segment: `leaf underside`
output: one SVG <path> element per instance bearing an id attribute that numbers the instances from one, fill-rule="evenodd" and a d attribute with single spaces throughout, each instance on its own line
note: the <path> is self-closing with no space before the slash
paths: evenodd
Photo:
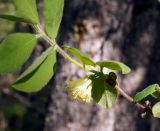
<path id="1" fill-rule="evenodd" d="M 109 69 L 114 70 L 122 71 L 123 74 L 127 74 L 130 73 L 131 69 L 126 65 L 118 61 L 112 60 L 108 61 L 102 61 L 96 62 L 96 64 L 103 68 L 104 68 L 104 67 Z"/>
<path id="2" fill-rule="evenodd" d="M 14 88 L 20 91 L 25 92 L 35 92 L 41 90 L 48 82 L 52 77 L 55 71 L 54 66 L 55 68 L 56 60 L 56 54 L 55 50 L 51 49 L 53 48 L 51 47 L 46 51 L 30 66 L 17 80 L 13 85 Z"/>
<path id="3" fill-rule="evenodd" d="M 28 23 L 28 24 L 32 23 L 30 20 L 23 18 L 11 15 L 1 14 L 0 17 L 2 19 L 4 19 L 17 22 L 21 22 Z"/>

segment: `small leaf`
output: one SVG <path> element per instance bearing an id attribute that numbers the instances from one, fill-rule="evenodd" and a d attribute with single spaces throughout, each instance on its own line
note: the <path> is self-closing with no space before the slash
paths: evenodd
<path id="1" fill-rule="evenodd" d="M 17 80 L 13 85 L 14 88 L 20 91 L 25 92 L 35 92 L 41 90 L 48 82 L 52 77 L 54 73 L 54 69 L 56 62 L 56 51 L 51 47 L 46 51 L 30 66 Z"/>
<path id="2" fill-rule="evenodd" d="M 0 46 L 0 73 L 7 73 L 14 72 L 21 67 L 24 62 L 28 59 L 34 48 L 36 44 L 36 37 L 34 35 L 26 33 L 14 33 L 16 34 L 9 35 L 7 36 Z"/>
<path id="3" fill-rule="evenodd" d="M 64 2 L 64 0 L 44 0 L 44 9 L 45 23 L 45 27 L 46 31 L 51 38 L 56 38 L 59 28 L 62 18 L 63 14 Z"/>
<path id="4" fill-rule="evenodd" d="M 157 91 L 153 93 L 152 96 L 158 100 L 160 100 L 160 87 L 157 87 L 156 90 Z"/>
<path id="5" fill-rule="evenodd" d="M 133 99 L 134 99 L 134 102 L 139 102 L 140 101 L 149 95 L 154 94 L 152 93 L 156 92 L 157 89 L 155 89 L 159 86 L 156 84 L 152 84 L 154 85 L 151 85 L 143 90 L 144 91 L 139 92 L 135 95 Z"/>
<path id="6" fill-rule="evenodd" d="M 0 15 L 0 18 L 12 21 L 19 22 L 30 23 L 32 22 L 28 20 L 20 17 L 9 15 L 2 14 L 4 15 Z"/>
<path id="7" fill-rule="evenodd" d="M 123 74 L 127 74 L 130 73 L 131 69 L 126 65 L 120 62 L 112 60 L 108 61 L 102 61 L 96 62 L 96 64 L 103 68 L 105 67 L 112 70 L 117 70 L 122 71 Z"/>
<path id="8" fill-rule="evenodd" d="M 71 47 L 67 45 L 64 46 L 64 47 L 66 51 L 67 51 L 74 56 L 79 60 L 85 65 L 89 65 L 94 66 L 96 65 L 94 61 L 92 61 L 92 59 L 88 56 L 86 56 L 88 55 L 84 53 L 75 48 Z"/>
<path id="9" fill-rule="evenodd" d="M 111 108 L 114 104 L 117 98 L 118 94 L 117 89 L 115 87 L 108 85 L 105 81 L 105 79 L 97 78 L 93 77 L 92 80 L 92 96 L 95 101 L 100 105 L 103 107 L 107 108 Z"/>
<path id="10" fill-rule="evenodd" d="M 39 22 L 37 10 L 36 5 L 36 0 L 13 0 L 14 2 L 14 4 L 16 8 L 16 12 L 17 16 L 25 19 L 32 22 L 34 24 L 38 24 Z"/>
<path id="11" fill-rule="evenodd" d="M 152 109 L 153 116 L 157 118 L 160 118 L 160 102 L 159 102 L 155 104 Z"/>

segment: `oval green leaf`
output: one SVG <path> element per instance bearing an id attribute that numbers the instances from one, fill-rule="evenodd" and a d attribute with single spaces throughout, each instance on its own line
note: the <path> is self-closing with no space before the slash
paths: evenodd
<path id="1" fill-rule="evenodd" d="M 159 102 L 155 104 L 152 109 L 153 116 L 157 118 L 160 118 L 160 102 Z"/>
<path id="2" fill-rule="evenodd" d="M 9 15 L 1 14 L 0 17 L 2 19 L 4 19 L 17 22 L 21 22 L 28 23 L 32 23 L 30 20 L 23 18 L 11 15 Z"/>
<path id="3" fill-rule="evenodd" d="M 44 9 L 45 23 L 45 27 L 46 31 L 51 38 L 56 38 L 62 18 L 63 14 L 64 2 L 64 0 L 44 0 Z"/>
<path id="4" fill-rule="evenodd" d="M 138 102 L 142 100 L 146 97 L 156 92 L 158 87 L 159 87 L 158 84 L 155 84 L 151 85 L 146 88 L 142 91 L 137 93 L 134 97 L 133 100 L 134 98 L 134 102 Z"/>
<path id="5" fill-rule="evenodd" d="M 105 82 L 105 79 L 95 78 L 92 77 L 92 96 L 95 101 L 101 106 L 105 108 L 110 108 L 115 104 L 118 94 L 117 90 L 116 88 L 109 85 Z"/>
<path id="6" fill-rule="evenodd" d="M 0 73 L 7 73 L 14 72 L 21 67 L 24 62 L 28 59 L 34 48 L 36 44 L 36 37 L 34 35 L 26 33 L 14 33 L 16 34 L 9 35 L 6 37 L 0 46 Z"/>
<path id="7" fill-rule="evenodd" d="M 36 5 L 36 0 L 13 0 L 14 2 L 14 4 L 16 8 L 16 12 L 17 16 L 25 19 L 32 22 L 34 24 L 38 24 L 39 22 L 39 21 Z"/>
<path id="8" fill-rule="evenodd" d="M 95 63 L 102 68 L 104 68 L 104 67 L 109 69 L 114 70 L 122 71 L 123 74 L 127 74 L 130 73 L 131 69 L 126 65 L 118 61 L 111 60 L 109 61 L 99 61 Z"/>
<path id="9" fill-rule="evenodd" d="M 14 88 L 20 91 L 25 92 L 35 92 L 41 90 L 49 81 L 52 77 L 55 71 L 54 69 L 56 62 L 56 51 L 51 48 L 53 47 L 51 47 L 46 51 L 30 66 L 17 80 L 13 85 Z"/>
<path id="10" fill-rule="evenodd" d="M 82 52 L 75 48 L 71 47 L 67 45 L 64 46 L 64 47 L 66 51 L 67 51 L 74 56 L 85 65 L 87 65 L 96 66 L 95 62 L 86 54 Z"/>

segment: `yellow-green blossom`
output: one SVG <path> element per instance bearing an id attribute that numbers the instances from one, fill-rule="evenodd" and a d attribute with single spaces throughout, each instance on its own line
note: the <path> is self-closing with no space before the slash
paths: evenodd
<path id="1" fill-rule="evenodd" d="M 85 77 L 86 78 L 76 80 L 74 81 L 69 82 L 67 86 L 67 90 L 72 99 L 84 102 L 88 102 L 87 103 L 91 101 L 91 95 L 92 83 L 91 85 L 92 81 L 91 80 Z"/>

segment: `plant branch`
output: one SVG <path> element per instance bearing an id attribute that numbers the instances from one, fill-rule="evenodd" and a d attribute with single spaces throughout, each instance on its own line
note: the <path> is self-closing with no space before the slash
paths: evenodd
<path id="1" fill-rule="evenodd" d="M 91 71 L 91 69 L 87 67 L 84 68 L 83 64 L 80 63 L 75 60 L 66 53 L 62 48 L 57 45 L 57 49 L 56 47 L 57 52 L 59 52 L 64 58 L 68 59 L 68 60 L 76 65 L 81 68 L 85 69 L 87 71 Z"/>
<path id="2" fill-rule="evenodd" d="M 41 28 L 40 26 L 35 26 L 34 28 L 41 37 L 48 42 L 51 46 L 55 47 L 56 51 L 59 53 L 65 58 L 79 67 L 85 69 L 86 71 L 90 71 L 93 69 L 87 68 L 89 67 L 84 68 L 83 64 L 75 60 L 69 55 L 57 44 L 55 38 L 54 40 L 49 37 Z M 145 111 L 150 113 L 150 107 L 149 109 L 147 105 L 144 105 L 140 103 L 135 103 L 132 97 L 127 94 L 123 89 L 118 86 L 116 86 L 116 88 L 124 98 L 126 98 L 130 103 L 134 103 L 137 107 L 143 110 L 145 110 Z M 104 68 L 101 68 L 101 72 L 103 69 Z"/>
<path id="3" fill-rule="evenodd" d="M 139 108 L 144 110 L 148 107 L 140 103 L 134 103 L 134 102 L 133 98 L 126 93 L 123 89 L 118 86 L 116 86 L 116 88 L 124 98 L 125 98 L 131 103 L 133 103 Z"/>
<path id="4" fill-rule="evenodd" d="M 84 68 L 83 64 L 82 64 L 75 60 L 70 56 L 57 44 L 55 40 L 51 39 L 41 28 L 40 26 L 35 26 L 34 29 L 38 32 L 36 33 L 41 34 L 41 37 L 47 41 L 51 46 L 55 46 L 56 51 L 59 53 L 65 58 L 79 67 L 85 69 L 87 71 L 91 71 L 91 69 L 87 67 Z"/>

